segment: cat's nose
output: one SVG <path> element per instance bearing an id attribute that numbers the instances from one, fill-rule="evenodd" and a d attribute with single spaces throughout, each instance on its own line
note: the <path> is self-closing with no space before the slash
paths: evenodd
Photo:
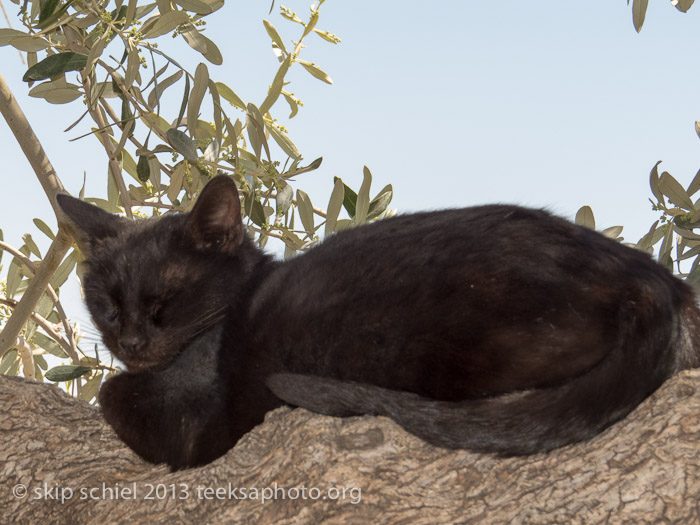
<path id="1" fill-rule="evenodd" d="M 136 356 L 143 346 L 143 342 L 142 338 L 135 336 L 126 336 L 119 339 L 119 344 L 120 346 L 127 356 L 132 357 Z"/>

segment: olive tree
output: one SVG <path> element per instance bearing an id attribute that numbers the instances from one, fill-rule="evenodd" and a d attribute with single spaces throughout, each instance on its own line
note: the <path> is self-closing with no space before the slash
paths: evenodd
<path id="1" fill-rule="evenodd" d="M 338 44 L 341 39 L 318 24 L 324 0 L 314 3 L 305 19 L 283 6 L 278 9 L 293 37 L 286 40 L 270 20 L 263 20 L 260 30 L 266 32 L 279 67 L 266 92 L 257 101 L 243 101 L 232 87 L 215 79 L 207 64 L 221 65 L 225 58 L 216 43 L 206 36 L 206 18 L 224 7 L 224 0 L 98 0 L 30 0 L 20 5 L 21 29 L 0 29 L 0 43 L 27 53 L 28 67 L 23 77 L 31 95 L 52 104 L 72 104 L 77 118 L 68 130 L 87 119 L 90 131 L 81 140 L 98 140 L 107 166 L 108 189 L 106 199 L 86 196 L 84 184 L 79 196 L 108 211 L 134 218 L 188 211 L 205 183 L 218 172 L 228 174 L 237 181 L 243 200 L 243 212 L 248 230 L 263 249 L 270 240 L 283 244 L 286 258 L 315 244 L 323 235 L 385 216 L 393 191 L 389 184 L 370 199 L 371 173 L 366 167 L 361 187 L 356 192 L 339 180 L 329 181 L 330 199 L 325 207 L 314 206 L 308 194 L 297 184 L 300 175 L 320 169 L 322 158 L 307 162 L 275 115 L 288 111 L 290 120 L 298 114 L 302 103 L 292 91 L 286 78 L 291 68 L 302 68 L 313 78 L 331 85 L 331 77 L 318 65 L 303 59 L 305 45 Z M 0 257 L 4 251 L 10 257 L 0 293 L 0 373 L 67 383 L 68 390 L 86 400 L 93 400 L 103 379 L 117 370 L 114 363 L 101 363 L 98 353 L 81 347 L 81 336 L 60 302 L 60 289 L 83 257 L 70 241 L 70 225 L 55 204 L 55 195 L 64 188 L 1 76 L 1 112 L 24 150 L 47 195 L 52 204 L 60 227 L 55 233 L 38 217 L 33 223 L 53 244 L 43 256 L 30 233 L 23 236 L 23 244 L 17 248 L 4 243 L 0 229 Z M 167 49 L 172 37 L 181 38 L 204 59 L 190 72 Z M 46 353 L 67 361 L 62 365 L 48 369 Z"/>

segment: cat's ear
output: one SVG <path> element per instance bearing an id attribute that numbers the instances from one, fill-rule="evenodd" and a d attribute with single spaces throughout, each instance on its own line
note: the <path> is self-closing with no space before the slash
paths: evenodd
<path id="1" fill-rule="evenodd" d="M 230 177 L 223 175 L 217 175 L 203 189 L 187 219 L 186 226 L 186 231 L 190 239 L 197 248 L 203 250 L 213 250 L 228 254 L 233 254 L 241 243 L 244 235 L 242 222 L 239 196 L 235 183 Z"/>
<path id="2" fill-rule="evenodd" d="M 104 239 L 116 236 L 123 226 L 124 219 L 116 215 L 111 214 L 89 203 L 65 194 L 58 194 L 56 198 L 61 209 L 72 222 L 77 234 L 76 242 L 81 250 L 86 255 Z"/>

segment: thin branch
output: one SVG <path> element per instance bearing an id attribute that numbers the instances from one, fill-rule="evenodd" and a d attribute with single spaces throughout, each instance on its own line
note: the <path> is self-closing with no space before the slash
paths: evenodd
<path id="1" fill-rule="evenodd" d="M 52 323 L 40 315 L 32 311 L 30 318 L 47 333 L 48 336 L 59 344 L 66 353 L 71 357 L 71 361 L 75 364 L 79 363 L 79 358 L 73 359 L 72 355 L 73 351 L 70 344 L 62 337 L 60 331 L 54 323 Z M 17 309 L 19 302 L 0 296 L 0 304 L 3 304 L 13 309 Z M 19 335 L 8 348 L 12 348 L 17 346 L 20 337 Z"/>
<path id="2" fill-rule="evenodd" d="M 97 105 L 93 108 L 89 106 L 92 98 L 92 82 L 88 76 L 84 76 L 83 83 L 86 94 L 87 101 L 91 117 L 98 127 L 103 146 L 108 156 L 110 168 L 120 194 L 127 218 L 132 219 L 133 217 L 131 206 L 131 198 L 126 187 L 119 164 L 116 153 L 116 149 L 111 140 L 111 135 L 105 131 L 108 127 Z"/>
<path id="3" fill-rule="evenodd" d="M 77 351 L 77 343 L 74 331 L 70 324 L 59 298 L 52 286 L 49 283 L 46 290 L 56 308 L 67 336 L 71 345 L 71 349 L 67 352 L 74 364 L 78 364 L 79 358 Z M 36 274 L 36 265 L 30 259 L 10 245 L 0 241 L 0 248 L 17 258 L 34 274 Z"/>

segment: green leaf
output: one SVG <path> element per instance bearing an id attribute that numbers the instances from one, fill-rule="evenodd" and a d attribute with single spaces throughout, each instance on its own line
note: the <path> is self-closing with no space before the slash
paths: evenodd
<path id="1" fill-rule="evenodd" d="M 189 96 L 187 112 L 187 125 L 191 134 L 194 135 L 197 124 L 198 117 L 201 104 L 208 88 L 209 78 L 208 69 L 204 63 L 200 63 L 195 70 L 194 85 Z"/>
<path id="2" fill-rule="evenodd" d="M 36 332 L 33 337 L 33 340 L 36 344 L 38 346 L 50 354 L 63 359 L 68 358 L 67 354 L 64 350 L 57 342 L 45 335 L 40 332 Z"/>
<path id="3" fill-rule="evenodd" d="M 700 188 L 700 170 L 699 170 L 690 184 L 687 191 L 688 195 L 691 196 L 695 194 Z"/>
<path id="4" fill-rule="evenodd" d="M 180 25 L 189 22 L 189 17 L 185 11 L 172 10 L 158 17 L 158 18 L 143 37 L 148 39 L 157 37 L 169 33 L 175 29 Z"/>
<path id="5" fill-rule="evenodd" d="M 53 14 L 55 10 L 58 5 L 60 0 L 47 0 L 43 5 L 40 12 L 39 19 L 40 23 L 44 22 L 49 16 Z"/>
<path id="6" fill-rule="evenodd" d="M 6 281 L 7 293 L 7 298 L 13 298 L 16 294 L 20 284 L 22 280 L 21 264 L 17 258 L 13 258 L 8 269 L 7 277 Z"/>
<path id="7" fill-rule="evenodd" d="M 676 5 L 675 6 L 679 11 L 684 12 L 684 13 L 688 11 L 693 4 L 695 0 L 676 0 L 675 2 L 672 0 L 672 5 Z"/>
<path id="8" fill-rule="evenodd" d="M 190 84 L 189 75 L 185 75 L 185 85 L 183 97 L 180 109 L 179 114 L 174 127 L 178 127 L 181 123 L 186 110 L 187 105 L 189 96 L 190 88 Z"/>
<path id="9" fill-rule="evenodd" d="M 301 155 L 297 148 L 285 132 L 282 131 L 273 124 L 269 124 L 265 121 L 265 127 L 275 141 L 288 156 L 294 159 L 298 159 Z"/>
<path id="10" fill-rule="evenodd" d="M 623 230 L 623 226 L 612 226 L 601 231 L 601 233 L 605 236 L 614 240 L 618 239 Z"/>
<path id="11" fill-rule="evenodd" d="M 350 217 L 353 218 L 355 217 L 356 209 L 357 194 L 349 187 L 343 183 L 344 189 L 344 193 L 343 206 Z M 338 180 L 343 181 L 337 177 L 334 177 L 334 181 L 336 184 Z"/>
<path id="12" fill-rule="evenodd" d="M 633 23 L 635 28 L 638 33 L 640 32 L 643 25 L 648 4 L 648 0 L 633 0 L 633 5 L 632 9 L 633 13 Z"/>
<path id="13" fill-rule="evenodd" d="M 344 199 L 344 185 L 341 180 L 336 178 L 335 184 L 327 207 L 326 216 L 325 235 L 326 237 L 332 233 L 335 229 L 336 224 Z"/>
<path id="14" fill-rule="evenodd" d="M 304 228 L 309 237 L 312 237 L 314 233 L 314 223 L 313 210 L 310 198 L 303 190 L 297 190 L 297 208 Z"/>
<path id="15" fill-rule="evenodd" d="M 319 157 L 312 162 L 306 167 L 296 168 L 295 166 L 296 160 L 293 164 L 289 171 L 285 172 L 284 175 L 286 177 L 290 177 L 298 175 L 304 173 L 312 171 L 318 168 L 322 163 L 323 158 Z"/>
<path id="16" fill-rule="evenodd" d="M 11 369 L 15 368 L 14 364 L 19 363 L 19 354 L 16 349 L 12 349 L 6 352 L 0 361 L 0 374 L 5 374 L 15 376 L 17 372 L 13 373 L 8 373 Z M 17 367 L 18 370 L 18 364 Z"/>
<path id="17" fill-rule="evenodd" d="M 14 38 L 9 42 L 12 47 L 21 51 L 31 52 L 35 52 L 43 50 L 50 46 L 50 43 L 46 40 L 41 38 L 30 36 L 22 36 L 20 37 Z"/>
<path id="18" fill-rule="evenodd" d="M 296 100 L 291 96 L 284 92 L 282 94 L 290 107 L 291 112 L 288 118 L 292 118 L 298 113 L 299 107 L 299 106 Z"/>
<path id="19" fill-rule="evenodd" d="M 275 45 L 286 55 L 287 53 L 285 46 L 281 37 L 272 23 L 267 20 L 263 20 L 263 23 L 268 34 Z"/>
<path id="20" fill-rule="evenodd" d="M 37 258 L 41 259 L 41 254 L 38 247 L 34 241 L 31 235 L 27 233 L 22 236 L 22 238 L 28 248 L 30 253 L 35 255 Z"/>
<path id="21" fill-rule="evenodd" d="M 68 71 L 80 70 L 85 67 L 87 60 L 87 55 L 73 52 L 66 52 L 49 56 L 28 69 L 25 73 L 22 80 L 26 82 L 47 79 Z"/>
<path id="22" fill-rule="evenodd" d="M 138 179 L 142 182 L 147 182 L 150 177 L 150 173 L 149 160 L 147 155 L 140 155 L 137 165 L 137 173 Z"/>
<path id="23" fill-rule="evenodd" d="M 213 8 L 208 4 L 200 0 L 174 0 L 175 3 L 182 7 L 185 11 L 193 12 L 198 14 L 205 15 L 209 14 L 213 12 Z"/>
<path id="24" fill-rule="evenodd" d="M 52 240 L 56 239 L 55 238 L 55 235 L 46 223 L 45 223 L 41 220 L 37 218 L 36 217 L 33 221 L 36 227 L 43 233 Z M 0 235 L 0 240 L 2 239 Z"/>
<path id="25" fill-rule="evenodd" d="M 390 184 L 385 186 L 370 203 L 367 219 L 369 221 L 378 218 L 387 208 L 393 197 L 393 186 Z"/>
<path id="26" fill-rule="evenodd" d="M 664 196 L 659 187 L 659 183 L 658 166 L 662 161 L 658 161 L 651 170 L 650 175 L 650 187 L 653 194 L 659 203 L 663 205 L 665 202 Z"/>
<path id="27" fill-rule="evenodd" d="M 40 316 L 46 319 L 48 319 L 54 308 L 54 303 L 51 297 L 45 292 L 40 298 L 36 305 L 34 306 L 33 311 Z M 33 338 L 38 326 L 31 318 L 27 321 L 25 333 L 25 337 L 29 340 Z"/>
<path id="28" fill-rule="evenodd" d="M 64 260 L 59 266 L 51 280 L 51 284 L 54 289 L 60 288 L 65 282 L 75 267 L 79 259 L 78 251 L 73 250 Z"/>
<path id="29" fill-rule="evenodd" d="M 174 149 L 180 153 L 188 160 L 192 162 L 196 162 L 198 157 L 196 146 L 190 137 L 185 133 L 177 129 L 173 128 L 167 131 L 166 134 L 169 142 Z"/>
<path id="30" fill-rule="evenodd" d="M 64 78 L 60 78 L 55 81 L 45 82 L 34 86 L 29 92 L 29 96 L 37 98 L 43 98 L 48 102 L 54 104 L 62 104 L 71 102 L 82 96 L 82 92 L 79 90 L 77 85 L 66 83 Z"/>
<path id="31" fill-rule="evenodd" d="M 313 63 L 297 59 L 295 61 L 302 65 L 311 75 L 320 80 L 328 84 L 333 84 L 332 79 L 324 71 L 319 68 Z"/>
<path id="32" fill-rule="evenodd" d="M 79 398 L 87 402 L 92 401 L 96 396 L 99 390 L 103 377 L 103 372 L 98 372 L 92 377 L 83 385 Z"/>
<path id="33" fill-rule="evenodd" d="M 266 97 L 259 109 L 261 114 L 265 115 L 272 107 L 279 97 L 284 86 L 284 80 L 285 76 L 288 71 L 291 64 L 291 57 L 287 57 L 281 64 L 269 89 Z"/>
<path id="34" fill-rule="evenodd" d="M 653 237 L 656 232 L 659 221 L 657 220 L 651 227 L 647 234 L 644 235 L 638 242 L 636 246 L 639 249 L 648 253 L 651 249 L 653 244 Z"/>
<path id="35" fill-rule="evenodd" d="M 671 255 L 673 244 L 673 235 L 674 231 L 670 223 L 666 223 L 661 229 L 664 233 L 663 241 L 659 253 L 658 262 L 671 270 L 673 269 L 673 261 Z"/>
<path id="36" fill-rule="evenodd" d="M 244 102 L 234 93 L 232 89 L 222 82 L 217 82 L 215 83 L 220 95 L 232 105 L 240 109 L 245 110 L 246 106 Z"/>
<path id="37" fill-rule="evenodd" d="M 24 32 L 13 29 L 7 28 L 0 28 L 0 47 L 4 46 L 9 45 L 11 40 L 22 37 L 26 37 L 30 36 L 29 34 Z"/>
<path id="38" fill-rule="evenodd" d="M 187 43 L 191 47 L 203 55 L 207 53 L 207 44 L 203 36 L 192 23 L 186 23 L 180 29 L 180 33 Z"/>
<path id="39" fill-rule="evenodd" d="M 152 109 L 159 101 L 166 89 L 179 80 L 183 76 L 183 72 L 184 71 L 180 70 L 161 81 L 159 81 L 149 94 L 148 99 L 148 104 Z"/>
<path id="40" fill-rule="evenodd" d="M 179 194 L 182 189 L 183 185 L 185 170 L 185 161 L 179 163 L 174 169 L 171 176 L 169 187 L 167 193 L 168 199 L 173 203 L 177 198 Z"/>
<path id="41" fill-rule="evenodd" d="M 54 382 L 60 382 L 73 380 L 91 372 L 93 368 L 75 365 L 62 365 L 54 367 L 46 372 L 45 377 L 47 379 Z"/>
<path id="42" fill-rule="evenodd" d="M 247 121 L 247 130 L 250 142 L 257 159 L 261 159 L 261 149 L 264 147 L 268 160 L 270 159 L 270 152 L 265 133 L 264 121 L 258 108 L 254 104 L 250 103 L 246 107 Z"/>
<path id="43" fill-rule="evenodd" d="M 250 206 L 249 216 L 252 221 L 259 227 L 263 227 L 267 221 L 264 208 L 260 202 L 256 200 L 253 200 Z"/>
<path id="44" fill-rule="evenodd" d="M 302 39 L 306 37 L 311 31 L 313 31 L 318 21 L 319 17 L 319 12 L 317 11 L 312 11 L 312 14 L 308 23 L 306 24 L 305 29 L 302 36 Z"/>
<path id="45" fill-rule="evenodd" d="M 221 53 L 217 45 L 212 41 L 205 36 L 201 35 L 202 39 L 206 42 L 207 47 L 207 51 L 203 54 L 204 58 L 210 62 L 215 65 L 221 65 L 223 62 L 223 58 Z"/>
<path id="46" fill-rule="evenodd" d="M 588 206 L 583 206 L 577 211 L 575 218 L 575 223 L 595 231 L 595 220 L 594 215 L 592 209 Z"/>
<path id="47" fill-rule="evenodd" d="M 355 219 L 356 224 L 362 224 L 366 222 L 369 209 L 369 195 L 372 178 L 371 174 L 366 165 L 363 169 L 363 181 L 357 195 Z"/>
<path id="48" fill-rule="evenodd" d="M 694 206 L 692 201 L 685 190 L 676 179 L 666 172 L 664 172 L 659 179 L 659 188 L 661 192 L 669 198 L 669 201 L 677 206 L 689 211 L 694 211 Z"/>

